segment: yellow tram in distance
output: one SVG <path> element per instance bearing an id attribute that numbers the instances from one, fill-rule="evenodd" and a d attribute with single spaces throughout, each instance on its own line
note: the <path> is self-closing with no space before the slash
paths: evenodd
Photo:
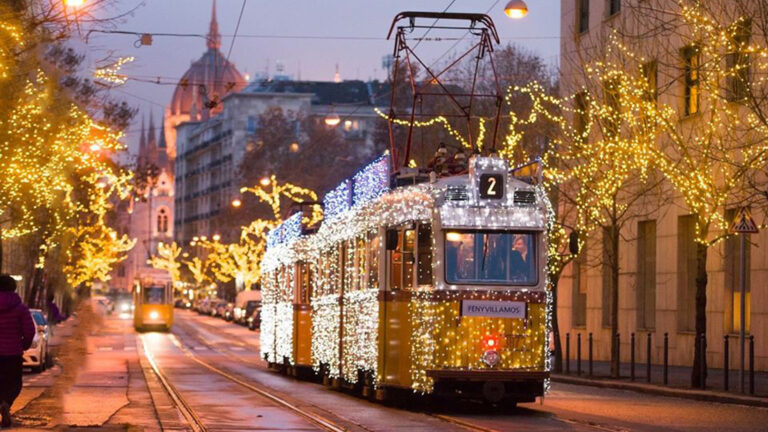
<path id="1" fill-rule="evenodd" d="M 389 155 L 385 154 L 324 196 L 324 222 L 313 232 L 303 232 L 300 212 L 269 233 L 267 249 L 262 264 L 262 299 L 261 352 L 270 365 L 292 373 L 310 369 L 332 385 L 351 387 L 381 399 L 398 390 L 482 399 L 494 403 L 530 402 L 545 393 L 549 379 L 550 296 L 547 287 L 547 229 L 551 207 L 542 188 L 512 177 L 507 161 L 495 157 L 471 157 L 468 173 L 397 186 L 399 179 L 391 179 Z"/>
<path id="2" fill-rule="evenodd" d="M 145 277 L 135 281 L 133 290 L 134 312 L 133 320 L 136 331 L 154 330 L 169 331 L 173 323 L 173 288 L 172 283 L 169 279 L 157 277 Z"/>

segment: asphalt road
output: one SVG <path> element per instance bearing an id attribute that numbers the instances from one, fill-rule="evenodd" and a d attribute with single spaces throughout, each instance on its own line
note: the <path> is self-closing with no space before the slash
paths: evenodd
<path id="1" fill-rule="evenodd" d="M 159 334 L 145 335 L 156 338 L 156 349 L 162 349 L 161 362 L 177 366 L 169 377 L 187 392 L 191 386 L 201 396 L 194 401 L 203 405 L 203 411 L 214 411 L 224 407 L 226 418 L 257 415 L 264 408 L 259 405 L 249 408 L 250 400 L 236 392 L 249 392 L 241 387 L 228 390 L 214 402 L 206 402 L 223 387 L 216 380 L 198 379 L 190 381 L 194 368 L 188 364 L 191 355 L 241 380 L 268 391 L 343 428 L 351 430 L 378 431 L 402 430 L 415 431 L 440 430 L 467 430 L 465 426 L 475 425 L 479 430 L 518 431 L 549 431 L 562 430 L 585 431 L 656 431 L 663 430 L 686 431 L 765 431 L 768 427 L 768 409 L 704 402 L 617 390 L 554 383 L 543 403 L 522 404 L 515 410 L 502 411 L 477 404 L 451 404 L 438 407 L 406 402 L 397 407 L 381 405 L 313 383 L 295 380 L 268 370 L 258 355 L 259 334 L 219 319 L 202 316 L 186 311 L 177 311 L 176 323 L 171 335 Z M 456 420 L 465 425 L 453 424 L 450 420 Z"/>

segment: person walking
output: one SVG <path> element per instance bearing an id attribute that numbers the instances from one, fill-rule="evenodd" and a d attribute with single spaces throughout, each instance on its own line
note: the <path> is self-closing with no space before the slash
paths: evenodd
<path id="1" fill-rule="evenodd" d="M 0 414 L 2 418 L 0 424 L 4 427 L 9 427 L 11 423 L 10 408 L 22 390 L 22 378 L 23 352 L 31 346 L 36 329 L 29 310 L 16 292 L 16 282 L 12 277 L 3 273 L 0 277 Z"/>

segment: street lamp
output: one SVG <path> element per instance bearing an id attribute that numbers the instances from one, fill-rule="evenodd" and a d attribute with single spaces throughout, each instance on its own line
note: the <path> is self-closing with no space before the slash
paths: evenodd
<path id="1" fill-rule="evenodd" d="M 528 12 L 528 8 L 526 4 L 523 0 L 510 0 L 506 5 L 504 9 L 505 14 L 510 18 L 517 19 L 522 18 L 526 16 Z"/>
<path id="2" fill-rule="evenodd" d="M 70 7 L 76 8 L 81 6 L 84 4 L 84 0 L 65 0 L 66 5 Z"/>
<path id="3" fill-rule="evenodd" d="M 215 234 L 214 236 L 213 234 L 213 238 L 212 236 L 213 241 L 218 242 L 220 239 L 221 238 L 219 234 Z"/>
<path id="4" fill-rule="evenodd" d="M 325 117 L 324 121 L 327 126 L 334 127 L 338 125 L 341 121 L 339 115 L 334 112 L 332 112 Z"/>
<path id="5" fill-rule="evenodd" d="M 267 186 L 270 184 L 270 180 L 268 177 L 264 177 L 260 179 L 260 184 L 263 186 Z"/>
<path id="6" fill-rule="evenodd" d="M 242 201 L 238 198 L 234 198 L 231 203 L 232 207 L 237 208 L 238 208 L 242 205 Z"/>

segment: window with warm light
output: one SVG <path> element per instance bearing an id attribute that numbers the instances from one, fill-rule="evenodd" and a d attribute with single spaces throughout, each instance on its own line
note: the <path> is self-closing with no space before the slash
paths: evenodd
<path id="1" fill-rule="evenodd" d="M 700 86 L 699 78 L 700 66 L 700 56 L 698 47 L 694 46 L 689 46 L 682 50 L 684 65 L 684 109 L 685 115 L 691 115 L 699 112 Z"/>
<path id="2" fill-rule="evenodd" d="M 478 284 L 535 285 L 538 281 L 538 276 L 535 265 L 536 260 L 535 237 L 534 233 L 486 231 L 447 231 L 445 235 L 445 279 L 448 284 Z"/>
<path id="3" fill-rule="evenodd" d="M 744 22 L 740 22 L 731 29 L 732 35 L 730 42 L 731 48 L 725 57 L 726 75 L 726 99 L 732 102 L 741 101 L 745 99 L 748 95 L 750 80 L 750 70 L 751 64 L 749 55 L 747 52 L 751 34 L 751 22 L 748 21 Z"/>

